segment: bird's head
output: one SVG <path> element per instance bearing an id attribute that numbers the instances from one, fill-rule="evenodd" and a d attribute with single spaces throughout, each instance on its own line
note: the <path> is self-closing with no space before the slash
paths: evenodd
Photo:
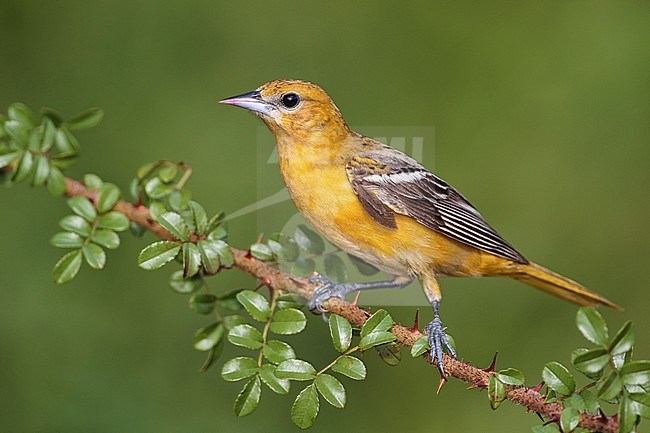
<path id="1" fill-rule="evenodd" d="M 265 83 L 253 91 L 225 99 L 218 102 L 247 109 L 261 118 L 276 137 L 289 137 L 293 139 L 308 139 L 320 136 L 341 133 L 348 134 L 349 130 L 338 109 L 324 90 L 312 83 L 296 80 L 276 80 Z"/>

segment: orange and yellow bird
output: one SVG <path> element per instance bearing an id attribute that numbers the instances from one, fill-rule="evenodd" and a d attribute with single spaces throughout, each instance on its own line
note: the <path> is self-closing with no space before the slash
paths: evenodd
<path id="1" fill-rule="evenodd" d="M 419 279 L 433 310 L 433 320 L 425 327 L 432 355 L 443 378 L 442 350 L 446 350 L 453 356 L 457 356 L 448 341 L 439 316 L 441 295 L 438 276 L 482 277 L 493 276 L 514 278 L 551 294 L 580 305 L 603 305 L 619 309 L 617 305 L 577 283 L 527 260 L 485 222 L 480 213 L 458 191 L 407 155 L 382 143 L 352 131 L 331 99 L 319 86 L 308 82 L 293 80 L 275 80 L 262 85 L 254 91 L 219 101 L 249 110 L 261 118 L 276 138 L 281 174 L 292 200 L 307 221 L 328 240 L 344 251 L 369 263 L 393 276 L 393 280 L 367 283 L 335 284 L 320 275 L 313 279 L 319 283 L 309 307 L 323 311 L 323 302 L 331 297 L 342 297 L 353 291 L 377 288 L 404 287 L 415 278 Z"/>

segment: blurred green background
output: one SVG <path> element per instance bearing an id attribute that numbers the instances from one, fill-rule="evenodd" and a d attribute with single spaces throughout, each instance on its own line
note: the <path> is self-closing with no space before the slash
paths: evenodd
<path id="1" fill-rule="evenodd" d="M 624 313 L 603 312 L 613 328 L 630 318 L 636 324 L 639 357 L 650 357 L 649 229 L 650 139 L 650 4 L 646 2 L 379 2 L 357 3 L 85 1 L 1 1 L 0 8 L 0 108 L 19 100 L 34 108 L 50 106 L 69 116 L 90 106 L 103 106 L 107 114 L 99 128 L 79 133 L 84 155 L 70 175 L 94 172 L 125 187 L 139 164 L 162 158 L 186 161 L 196 170 L 189 187 L 210 212 L 232 211 L 257 200 L 255 162 L 258 121 L 240 111 L 215 104 L 218 99 L 252 89 L 274 78 L 305 78 L 323 85 L 352 125 L 430 125 L 436 127 L 436 173 L 460 189 L 501 233 L 529 257 L 582 282 L 628 308 Z M 110 253 L 106 272 L 84 270 L 71 284 L 56 288 L 49 272 L 61 253 L 47 244 L 66 208 L 64 201 L 23 185 L 1 192 L 0 315 L 0 430 L 10 432 L 131 432 L 292 431 L 289 415 L 291 400 L 264 391 L 259 409 L 248 418 L 236 419 L 231 405 L 241 385 L 221 381 L 218 366 L 203 375 L 197 372 L 204 355 L 191 348 L 191 334 L 207 320 L 189 311 L 185 299 L 167 289 L 167 272 L 147 273 L 136 266 L 135 257 L 145 241 L 126 237 L 120 252 Z M 484 367 L 498 349 L 500 367 L 519 367 L 534 383 L 546 361 L 569 362 L 570 350 L 585 344 L 574 327 L 575 307 L 508 280 L 444 280 L 443 319 L 457 340 L 461 356 Z M 391 369 L 369 352 L 367 382 L 349 384 L 348 406 L 342 412 L 323 403 L 314 431 L 465 432 L 528 431 L 538 418 L 509 403 L 492 414 L 485 396 L 452 381 L 436 396 L 437 377 L 432 368 L 412 358 Z M 326 338 L 326 328 L 316 317 L 294 344 L 305 359 L 322 366 L 335 354 Z M 252 213 L 230 225 L 233 244 L 246 246 L 256 238 L 257 219 Z M 217 278 L 221 288 L 252 287 L 253 279 L 230 271 Z M 390 308 L 396 320 L 411 323 L 415 307 Z M 425 152 L 425 165 L 434 166 L 433 152 Z M 289 205 L 276 211 L 293 213 Z"/>

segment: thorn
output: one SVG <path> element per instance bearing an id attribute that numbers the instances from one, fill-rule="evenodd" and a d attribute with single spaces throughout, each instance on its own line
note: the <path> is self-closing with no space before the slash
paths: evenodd
<path id="1" fill-rule="evenodd" d="M 599 410 L 600 417 L 603 421 L 607 420 L 608 417 L 606 415 L 602 410 L 600 407 Z M 615 417 L 617 417 L 618 414 L 616 414 L 612 416 Z"/>
<path id="2" fill-rule="evenodd" d="M 414 331 L 418 331 L 419 329 L 419 309 L 416 309 L 416 311 L 413 324 L 411 328 L 409 328 L 409 330 Z"/>
<path id="3" fill-rule="evenodd" d="M 436 393 L 437 394 L 439 394 L 443 386 L 446 382 L 446 379 L 443 377 L 441 377 L 440 380 Z"/>
<path id="4" fill-rule="evenodd" d="M 361 293 L 360 291 L 357 291 L 353 302 L 352 303 L 353 306 L 357 306 L 358 301 Z"/>
<path id="5" fill-rule="evenodd" d="M 263 233 L 259 233 L 256 243 L 261 243 L 263 239 L 264 234 Z"/>
<path id="6" fill-rule="evenodd" d="M 543 381 L 542 380 L 539 384 L 532 387 L 530 389 L 534 391 L 539 393 L 542 387 L 544 386 L 545 382 Z"/>
<path id="7" fill-rule="evenodd" d="M 480 382 L 473 382 L 469 387 L 468 385 L 467 390 L 477 389 L 480 388 Z"/>
<path id="8" fill-rule="evenodd" d="M 489 373 L 491 373 L 495 371 L 495 367 L 498 354 L 498 350 L 495 354 L 491 363 L 490 366 L 485 369 L 482 369 L 482 371 Z"/>
<path id="9" fill-rule="evenodd" d="M 259 284 L 252 290 L 257 291 L 260 289 L 265 286 L 269 286 L 270 288 L 270 281 L 268 278 L 264 277 L 259 280 Z"/>

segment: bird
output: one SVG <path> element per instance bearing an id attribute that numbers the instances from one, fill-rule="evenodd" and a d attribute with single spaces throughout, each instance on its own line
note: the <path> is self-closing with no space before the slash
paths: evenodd
<path id="1" fill-rule="evenodd" d="M 443 360 L 443 351 L 456 358 L 456 352 L 448 340 L 439 312 L 442 296 L 438 280 L 441 276 L 468 277 L 496 276 L 515 279 L 555 296 L 583 306 L 603 305 L 616 309 L 621 307 L 578 283 L 530 261 L 499 235 L 461 193 L 406 154 L 385 144 L 351 130 L 333 101 L 321 87 L 308 81 L 282 79 L 268 82 L 249 92 L 224 99 L 218 102 L 248 110 L 262 120 L 274 136 L 278 152 L 280 173 L 293 202 L 308 223 L 335 246 L 389 274 L 392 280 L 360 283 L 335 283 L 318 273 L 309 280 L 317 285 L 309 305 L 310 309 L 324 313 L 323 302 L 332 297 L 344 298 L 350 292 L 381 288 L 403 288 L 417 277 L 433 311 L 433 320 L 424 328 L 432 359 L 442 378 L 446 378 Z"/>

